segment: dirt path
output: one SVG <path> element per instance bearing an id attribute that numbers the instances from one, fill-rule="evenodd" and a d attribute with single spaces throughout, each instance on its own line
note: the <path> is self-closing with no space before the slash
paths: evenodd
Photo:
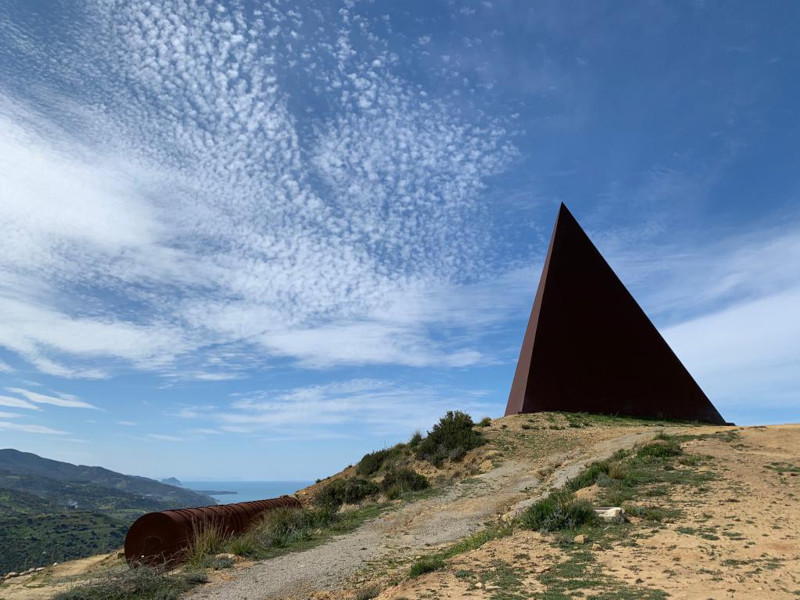
<path id="1" fill-rule="evenodd" d="M 265 561 L 237 572 L 231 580 L 209 584 L 189 596 L 195 600 L 255 600 L 306 597 L 313 591 L 336 589 L 343 580 L 364 568 L 370 563 L 429 551 L 431 547 L 456 541 L 480 529 L 492 517 L 519 508 L 532 497 L 540 495 L 552 484 L 561 485 L 580 471 L 586 463 L 606 458 L 619 449 L 630 447 L 655 435 L 653 430 L 632 433 L 629 428 L 593 444 L 583 451 L 573 450 L 565 454 L 552 454 L 534 462 L 509 460 L 496 469 L 454 485 L 438 496 L 409 504 L 366 523 L 355 531 L 338 537 L 319 547 Z M 537 474 L 545 464 L 555 469 L 543 482 Z"/>

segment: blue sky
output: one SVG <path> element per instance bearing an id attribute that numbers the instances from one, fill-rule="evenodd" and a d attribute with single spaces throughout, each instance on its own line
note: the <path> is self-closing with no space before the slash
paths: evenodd
<path id="1" fill-rule="evenodd" d="M 302 479 L 324 476 L 376 449 L 427 428 L 449 408 L 479 416 L 501 416 L 557 207 L 565 201 L 725 417 L 743 424 L 797 421 L 800 374 L 800 76 L 800 5 L 792 1 L 769 2 L 469 2 L 150 2 L 5 0 L 0 15 L 0 445 L 142 475 L 195 478 Z"/>

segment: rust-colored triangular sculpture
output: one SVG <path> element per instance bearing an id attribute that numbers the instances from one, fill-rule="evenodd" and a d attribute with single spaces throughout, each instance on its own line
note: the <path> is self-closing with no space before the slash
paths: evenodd
<path id="1" fill-rule="evenodd" d="M 563 203 L 557 218 L 521 351 L 505 415 L 546 411 L 583 412 L 697 421 L 724 424 L 724 420 L 607 263 Z"/>

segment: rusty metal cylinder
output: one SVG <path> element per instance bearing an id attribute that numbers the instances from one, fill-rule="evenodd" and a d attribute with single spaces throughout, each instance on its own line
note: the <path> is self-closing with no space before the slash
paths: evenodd
<path id="1" fill-rule="evenodd" d="M 291 495 L 278 498 L 224 505 L 219 505 L 148 513 L 140 517 L 131 525 L 126 536 L 124 549 L 126 559 L 129 564 L 170 565 L 178 563 L 189 547 L 194 536 L 211 528 L 215 528 L 224 536 L 241 533 L 268 511 L 283 508 L 302 508 L 302 503 Z"/>

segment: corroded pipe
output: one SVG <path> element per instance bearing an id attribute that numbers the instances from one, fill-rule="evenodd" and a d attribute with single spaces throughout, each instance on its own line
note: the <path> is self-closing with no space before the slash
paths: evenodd
<path id="1" fill-rule="evenodd" d="M 243 532 L 266 512 L 280 508 L 301 508 L 302 504 L 295 497 L 283 496 L 279 498 L 241 503 L 147 513 L 136 520 L 129 529 L 125 541 L 125 558 L 129 564 L 170 565 L 180 562 L 196 534 L 212 528 L 218 529 L 221 534 L 226 536 Z"/>

